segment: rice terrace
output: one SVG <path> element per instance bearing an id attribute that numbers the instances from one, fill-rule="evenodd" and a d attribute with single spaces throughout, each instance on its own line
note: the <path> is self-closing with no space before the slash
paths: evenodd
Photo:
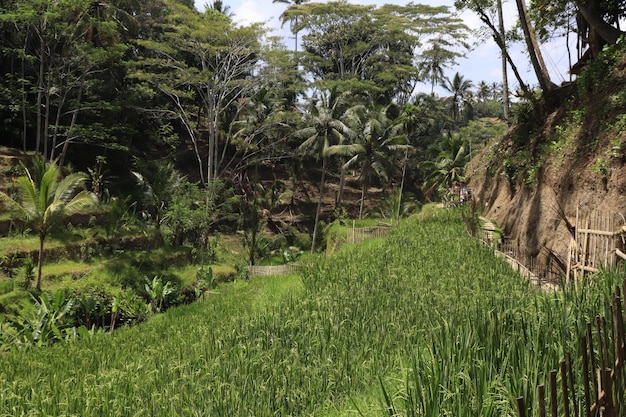
<path id="1" fill-rule="evenodd" d="M 213 0 L 206 5 L 197 0 L 8 0 L 0 2 L 0 417 L 162 417 L 626 417 L 626 41 L 624 1 L 408 1 Z"/>
<path id="2" fill-rule="evenodd" d="M 393 229 L 387 237 L 345 247 L 332 256 L 308 260 L 301 275 L 265 277 L 218 287 L 219 294 L 187 306 L 177 307 L 141 325 L 40 349 L 13 351 L 0 355 L 0 407 L 3 415 L 157 416 L 222 415 L 368 415 L 463 416 L 516 415 L 516 398 L 535 399 L 535 389 L 567 353 L 578 351 L 578 338 L 587 322 L 605 310 L 614 284 L 619 284 L 621 273 L 607 271 L 601 279 L 563 292 L 540 292 L 514 272 L 508 265 L 466 232 L 459 212 L 440 211 L 422 219 L 410 220 Z"/>

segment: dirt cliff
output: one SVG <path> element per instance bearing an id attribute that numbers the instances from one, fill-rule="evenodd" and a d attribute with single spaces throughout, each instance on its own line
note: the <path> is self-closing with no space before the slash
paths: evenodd
<path id="1" fill-rule="evenodd" d="M 512 245 L 518 248 L 521 256 L 525 256 L 538 265 L 546 264 L 551 252 L 565 263 L 577 215 L 583 216 L 594 210 L 601 210 L 621 220 L 626 214 L 626 66 L 626 56 L 620 47 L 604 60 L 604 75 L 595 67 L 588 69 L 596 72 L 580 76 L 577 82 L 563 87 L 557 93 L 558 103 L 553 105 L 521 103 L 516 110 L 516 121 L 503 138 L 492 140 L 475 156 L 465 171 L 475 199 L 482 209 L 483 214 L 496 222 Z"/>

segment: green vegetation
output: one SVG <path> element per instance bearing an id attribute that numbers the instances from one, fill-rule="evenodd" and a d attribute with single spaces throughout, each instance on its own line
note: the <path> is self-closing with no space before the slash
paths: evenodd
<path id="1" fill-rule="evenodd" d="M 12 351 L 0 356 L 0 407 L 6 415 L 23 415 L 37 410 L 38 415 L 200 415 L 345 415 L 359 410 L 366 415 L 380 415 L 392 409 L 400 415 L 494 416 L 515 414 L 514 400 L 518 395 L 533 400 L 535 387 L 568 351 L 576 351 L 584 321 L 603 311 L 608 293 L 619 278 L 616 273 L 594 281 L 601 284 L 559 294 L 539 293 L 514 273 L 507 264 L 466 234 L 459 213 L 439 212 L 422 221 L 408 220 L 386 238 L 368 243 L 367 248 L 347 246 L 333 256 L 310 259 L 301 277 L 271 277 L 221 286 L 206 301 L 171 309 L 140 326 L 123 328 L 112 334 L 94 334 L 72 343 L 62 343 L 46 349 Z"/>
<path id="2" fill-rule="evenodd" d="M 456 1 L 455 6 L 474 11 L 502 49 L 520 88 L 509 131 L 509 86 L 469 80 L 460 70 L 444 75 L 469 48 L 471 30 L 448 8 L 416 4 L 368 6 L 339 1 L 274 0 L 290 4 L 281 17 L 296 36 L 296 50 L 290 51 L 261 24 L 239 24 L 220 0 L 201 12 L 190 1 L 106 2 L 11 0 L 0 5 L 0 135 L 11 147 L 0 150 L 0 415 L 346 415 L 511 415 L 516 395 L 532 400 L 539 377 L 576 343 L 583 319 L 600 311 L 607 288 L 585 287 L 558 295 L 538 293 L 465 233 L 459 213 L 441 213 L 427 202 L 465 203 L 468 160 L 493 137 L 486 174 L 508 178 L 511 193 L 538 188 L 544 168 L 553 162 L 584 166 L 608 188 L 623 159 L 626 95 L 622 90 L 624 45 L 616 42 L 622 30 L 603 20 L 606 14 L 619 23 L 625 11 L 612 5 L 596 10 L 580 1 L 548 7 L 539 0 L 520 21 L 540 88 L 532 90 L 521 78 L 491 17 L 496 2 Z M 557 33 L 576 14 L 579 36 L 603 40 L 586 51 L 578 82 L 557 87 L 536 55 L 534 34 Z M 303 275 L 250 281 L 248 266 L 297 262 L 304 264 Z M 350 226 L 380 225 L 394 225 L 389 236 L 351 245 L 342 244 Z M 476 230 L 478 214 L 473 203 L 463 218 L 469 230 Z M 428 83 L 432 94 L 414 94 L 419 83 Z M 98 212 L 75 212 L 99 201 Z M 596 125 L 607 120 L 609 137 Z M 604 95 L 607 81 L 616 88 Z"/>
<path id="3" fill-rule="evenodd" d="M 65 217 L 71 214 L 87 208 L 95 208 L 97 201 L 96 195 L 80 189 L 86 180 L 86 175 L 78 173 L 71 174 L 62 178 L 60 169 L 55 161 L 47 164 L 44 158 L 38 156 L 33 159 L 34 166 L 31 170 L 27 170 L 27 174 L 16 179 L 19 199 L 14 199 L 5 193 L 0 192 L 0 202 L 4 203 L 12 210 L 16 210 L 19 216 L 23 218 L 27 223 L 32 225 L 39 235 L 39 246 L 37 272 L 36 289 L 40 291 L 44 250 L 44 244 L 51 228 Z"/>

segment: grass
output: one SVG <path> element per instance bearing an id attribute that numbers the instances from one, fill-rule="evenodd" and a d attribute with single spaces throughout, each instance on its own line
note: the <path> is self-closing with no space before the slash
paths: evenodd
<path id="1" fill-rule="evenodd" d="M 368 242 L 366 246 L 345 246 L 333 256 L 307 257 L 302 276 L 266 277 L 219 286 L 206 301 L 172 309 L 142 325 L 44 349 L 13 351 L 0 356 L 0 416 L 18 415 L 215 416 L 259 416 L 296 415 L 319 416 L 359 415 L 472 416 L 516 415 L 514 399 L 520 395 L 532 402 L 536 386 L 568 349 L 575 348 L 580 324 L 603 309 L 606 291 L 619 276 L 605 278 L 607 283 L 560 294 L 540 294 L 513 272 L 508 265 L 466 234 L 459 214 L 434 213 L 423 221 L 410 220 L 391 231 L 389 237 Z"/>

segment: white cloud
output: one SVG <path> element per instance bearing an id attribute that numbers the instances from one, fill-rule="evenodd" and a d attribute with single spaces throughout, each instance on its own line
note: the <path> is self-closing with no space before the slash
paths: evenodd
<path id="1" fill-rule="evenodd" d="M 235 15 L 234 14 L 234 19 L 238 24 L 247 25 L 253 23 L 267 23 L 270 27 L 275 28 L 280 27 L 278 17 L 286 5 L 278 3 L 273 3 L 269 0 L 243 0 L 239 2 L 233 2 L 240 4 L 231 6 Z"/>

